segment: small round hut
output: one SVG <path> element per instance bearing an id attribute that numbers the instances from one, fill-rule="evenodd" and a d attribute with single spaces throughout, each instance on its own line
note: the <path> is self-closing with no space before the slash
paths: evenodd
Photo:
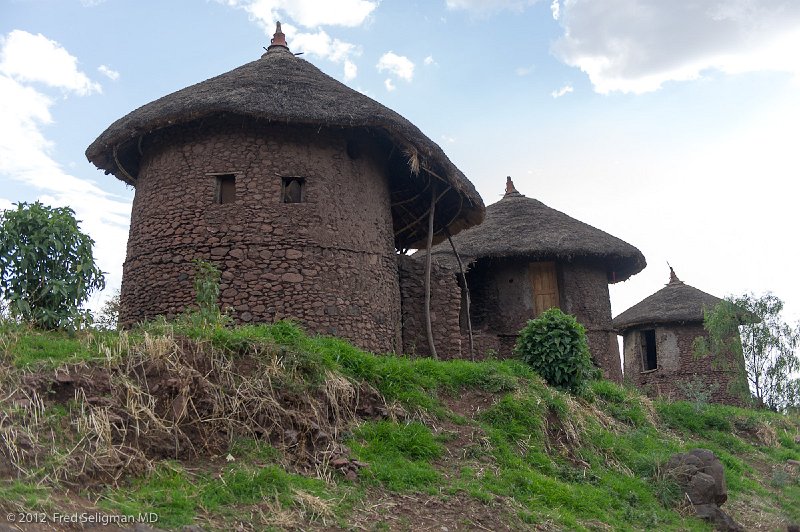
<path id="1" fill-rule="evenodd" d="M 400 351 L 400 292 L 396 250 L 425 246 L 432 222 L 434 242 L 483 220 L 484 206 L 473 186 L 435 143 L 402 116 L 335 80 L 289 50 L 279 24 L 270 46 L 260 59 L 144 105 L 113 123 L 88 147 L 86 155 L 94 165 L 136 188 L 121 293 L 121 322 L 128 325 L 160 315 L 175 315 L 194 304 L 193 279 L 196 259 L 213 262 L 221 271 L 221 306 L 231 310 L 237 322 L 270 322 L 284 318 L 295 320 L 313 332 L 343 336 L 364 348 L 379 351 Z"/>
<path id="2" fill-rule="evenodd" d="M 575 317 L 586 329 L 592 355 L 596 363 L 610 379 L 621 380 L 619 349 L 611 323 L 611 311 L 608 284 L 626 280 L 646 266 L 645 258 L 637 248 L 615 237 L 519 193 L 508 177 L 504 197 L 487 208 L 485 222 L 451 238 L 465 268 L 470 305 L 470 319 L 474 329 L 475 355 L 482 356 L 491 350 L 502 356 L 510 356 L 519 331 L 527 322 L 549 308 L 558 307 Z M 431 253 L 435 262 L 459 270 L 458 260 L 449 243 L 443 242 L 433 247 Z M 468 330 L 467 313 L 462 312 L 462 330 Z"/>
<path id="3" fill-rule="evenodd" d="M 614 328 L 623 336 L 624 378 L 635 384 L 651 396 L 675 399 L 686 399 L 698 392 L 710 394 L 710 400 L 714 402 L 741 405 L 747 394 L 746 376 L 744 372 L 743 360 L 736 360 L 733 354 L 727 353 L 720 357 L 711 355 L 699 356 L 695 351 L 696 338 L 709 338 L 704 326 L 704 311 L 713 309 L 722 300 L 680 281 L 670 267 L 670 280 L 666 286 L 617 316 L 613 321 Z"/>

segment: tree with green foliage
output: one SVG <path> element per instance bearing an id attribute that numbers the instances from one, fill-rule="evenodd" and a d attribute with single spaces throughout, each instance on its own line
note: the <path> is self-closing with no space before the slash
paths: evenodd
<path id="1" fill-rule="evenodd" d="M 705 314 L 704 325 L 709 334 L 709 344 L 701 342 L 696 346 L 699 353 L 709 352 L 716 356 L 725 353 L 732 353 L 743 362 L 750 390 L 758 403 L 772 410 L 783 411 L 798 401 L 797 379 L 793 379 L 793 374 L 800 371 L 800 359 L 797 349 L 800 344 L 800 327 L 791 327 L 782 319 L 783 301 L 770 292 L 759 296 L 747 294 L 727 298 Z"/>
<path id="2" fill-rule="evenodd" d="M 590 354 L 584 327 L 573 316 L 563 313 L 559 308 L 551 308 L 541 314 L 538 318 L 529 321 L 520 333 L 513 352 L 528 364 L 552 386 L 569 391 L 578 395 L 582 394 L 596 373 Z"/>
<path id="3" fill-rule="evenodd" d="M 98 313 L 94 318 L 94 324 L 98 329 L 113 330 L 117 329 L 119 324 L 120 300 L 120 291 L 116 290 L 103 304 Z"/>
<path id="4" fill-rule="evenodd" d="M 67 207 L 53 208 L 38 202 L 31 204 L 20 202 L 15 208 L 0 212 L 0 298 L 6 302 L 9 314 L 16 318 L 32 323 L 36 327 L 51 329 L 74 327 L 76 323 L 88 315 L 80 309 L 93 290 L 105 288 L 104 273 L 96 266 L 93 251 L 94 241 L 81 231 L 72 209 Z"/>

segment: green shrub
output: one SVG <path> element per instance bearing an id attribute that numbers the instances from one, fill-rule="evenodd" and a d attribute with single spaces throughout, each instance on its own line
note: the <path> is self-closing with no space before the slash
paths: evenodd
<path id="1" fill-rule="evenodd" d="M 516 355 L 528 364 L 552 386 L 580 395 L 584 392 L 594 373 L 584 328 L 573 316 L 563 313 L 560 309 L 552 308 L 542 313 L 538 318 L 529 321 L 521 331 L 514 350 Z"/>
<path id="2" fill-rule="evenodd" d="M 72 210 L 67 207 L 51 208 L 37 201 L 32 204 L 21 202 L 16 205 L 16 209 L 0 210 L 0 300 L 11 316 L 46 330 L 75 329 L 92 318 L 82 307 L 94 290 L 102 290 L 105 286 L 104 273 L 97 267 L 93 250 L 94 242 L 88 235 L 82 232 Z"/>

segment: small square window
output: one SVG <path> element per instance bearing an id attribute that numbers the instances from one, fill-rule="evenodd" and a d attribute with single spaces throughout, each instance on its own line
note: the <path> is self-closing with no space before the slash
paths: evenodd
<path id="1" fill-rule="evenodd" d="M 282 177 L 281 198 L 281 203 L 300 203 L 305 201 L 305 179 L 301 177 L 290 176 Z"/>
<path id="2" fill-rule="evenodd" d="M 215 176 L 216 184 L 215 201 L 219 204 L 223 204 L 234 203 L 236 199 L 236 176 L 233 174 L 220 174 Z"/>

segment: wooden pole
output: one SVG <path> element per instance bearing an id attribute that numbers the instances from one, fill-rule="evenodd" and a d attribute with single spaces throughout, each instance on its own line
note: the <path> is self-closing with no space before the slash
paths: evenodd
<path id="1" fill-rule="evenodd" d="M 474 361 L 474 349 L 473 332 L 471 320 L 471 310 L 470 312 L 471 300 L 469 290 L 462 261 L 452 240 L 449 230 L 445 229 L 445 233 L 458 263 L 461 276 L 463 283 L 463 288 L 465 295 L 466 308 L 468 332 L 470 357 L 470 360 Z"/>
<path id="2" fill-rule="evenodd" d="M 437 357 L 432 330 L 432 326 L 430 309 L 431 297 L 431 276 L 432 260 L 431 251 L 433 239 L 434 221 L 434 216 L 436 200 L 436 187 L 434 182 L 431 188 L 431 205 L 429 210 L 427 242 L 426 251 L 427 250 L 425 276 L 425 315 L 427 336 L 430 354 L 435 359 L 439 358 Z"/>

